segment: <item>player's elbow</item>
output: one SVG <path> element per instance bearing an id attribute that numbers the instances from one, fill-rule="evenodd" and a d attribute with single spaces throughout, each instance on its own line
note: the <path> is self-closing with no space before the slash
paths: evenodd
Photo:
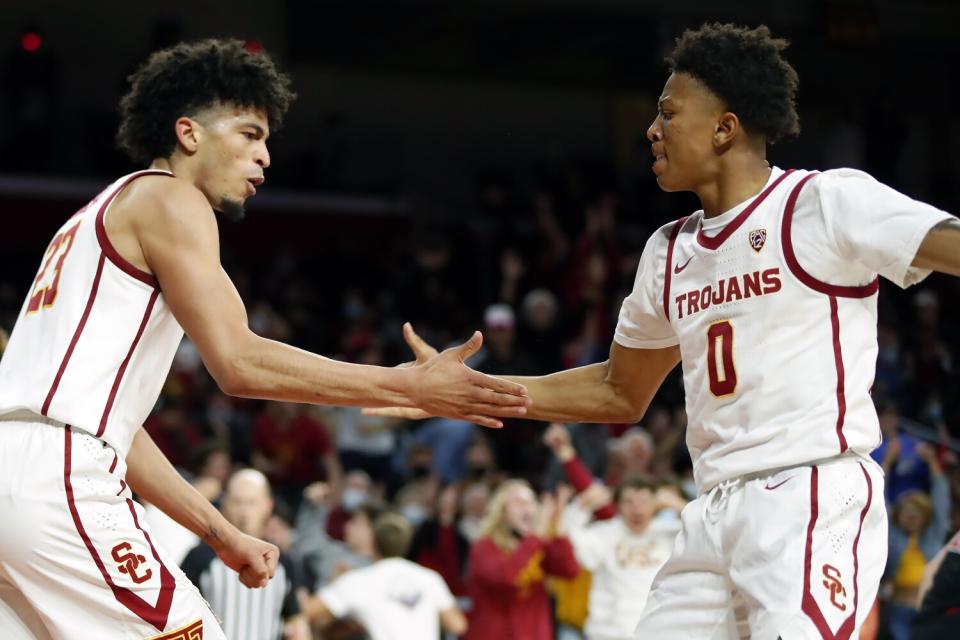
<path id="1" fill-rule="evenodd" d="M 249 397 L 252 391 L 252 386 L 250 380 L 239 371 L 234 370 L 230 367 L 226 367 L 227 370 L 217 374 L 213 374 L 214 379 L 222 392 L 228 396 L 241 397 Z"/>
<path id="2" fill-rule="evenodd" d="M 222 343 L 216 351 L 204 359 L 210 373 L 220 389 L 226 395 L 238 397 L 261 397 L 264 391 L 263 386 L 263 377 L 259 375 L 257 363 L 260 359 L 256 354 L 256 344 L 242 336 Z"/>
<path id="3" fill-rule="evenodd" d="M 631 424 L 640 422 L 643 418 L 650 402 L 627 397 L 621 397 L 621 402 L 619 403 L 617 420 L 614 421 L 621 424 Z"/>
<path id="4" fill-rule="evenodd" d="M 210 372 L 221 391 L 228 396 L 241 397 L 255 397 L 258 391 L 257 384 L 257 378 L 252 367 L 239 355 L 231 356 L 225 354 L 216 365 L 209 367 Z"/>

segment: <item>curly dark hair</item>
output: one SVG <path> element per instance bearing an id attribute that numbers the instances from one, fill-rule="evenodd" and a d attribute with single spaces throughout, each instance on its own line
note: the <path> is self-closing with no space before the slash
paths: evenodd
<path id="1" fill-rule="evenodd" d="M 272 59 L 266 54 L 248 51 L 241 40 L 208 39 L 192 43 L 182 43 L 154 53 L 129 78 L 130 90 L 120 101 L 121 122 L 117 136 L 118 146 L 135 162 L 147 164 L 156 158 L 169 156 L 175 148 L 177 139 L 172 125 L 178 117 L 194 114 L 203 109 L 218 104 L 224 104 L 262 109 L 266 112 L 271 130 L 278 129 L 295 95 L 291 90 L 289 77 L 278 71 Z"/>
<path id="2" fill-rule="evenodd" d="M 783 57 L 782 52 L 790 45 L 786 39 L 773 38 L 768 28 L 762 25 L 752 29 L 731 24 L 705 24 L 696 30 L 687 30 L 678 38 L 674 49 L 666 61 L 672 73 L 686 73 L 700 80 L 737 115 L 747 131 L 761 134 L 770 144 L 800 132 L 799 117 L 796 110 L 796 97 L 799 81 L 796 71 Z"/>

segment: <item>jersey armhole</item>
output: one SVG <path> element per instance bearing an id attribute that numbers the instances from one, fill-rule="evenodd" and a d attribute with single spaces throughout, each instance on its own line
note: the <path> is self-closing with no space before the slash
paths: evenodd
<path id="1" fill-rule="evenodd" d="M 790 271 L 801 283 L 813 290 L 828 296 L 850 298 L 867 298 L 877 293 L 879 286 L 879 280 L 876 276 L 873 281 L 865 285 L 853 286 L 836 285 L 824 282 L 809 274 L 799 263 L 792 241 L 792 224 L 797 200 L 804 185 L 818 174 L 813 172 L 800 180 L 797 185 L 793 187 L 788 197 L 783 214 L 781 234 L 784 257 Z"/>
<path id="2" fill-rule="evenodd" d="M 112 264 L 131 277 L 155 289 L 159 289 L 159 283 L 155 276 L 137 267 L 121 256 L 111 242 L 105 229 L 105 217 L 110 206 L 118 195 L 131 183 L 138 178 L 148 175 L 164 175 L 172 177 L 171 173 L 159 170 L 146 170 L 129 175 L 112 193 L 107 196 L 96 215 L 95 225 L 97 238 L 102 251 Z"/>
<path id="3" fill-rule="evenodd" d="M 689 215 L 681 218 L 674 224 L 669 237 L 665 261 L 664 272 L 663 299 L 663 311 L 668 324 L 670 323 L 670 316 L 669 307 L 671 280 L 671 268 L 675 244 L 680 231 L 685 223 L 689 219 Z"/>

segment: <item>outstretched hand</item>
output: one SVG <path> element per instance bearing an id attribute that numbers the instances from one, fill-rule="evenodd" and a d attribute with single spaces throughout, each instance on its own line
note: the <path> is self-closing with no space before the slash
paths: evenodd
<path id="1" fill-rule="evenodd" d="M 364 414 L 419 419 L 434 416 L 440 416 L 465 420 L 493 428 L 503 427 L 501 417 L 520 417 L 525 415 L 529 400 L 526 390 L 522 385 L 474 371 L 463 363 L 482 347 L 482 333 L 476 332 L 463 344 L 439 352 L 417 335 L 409 323 L 403 325 L 404 339 L 413 351 L 416 361 L 407 365 L 413 369 L 416 376 L 413 392 L 416 408 L 390 407 L 364 410 Z"/>
<path id="2" fill-rule="evenodd" d="M 402 329 L 404 340 L 414 353 L 415 361 L 411 365 L 419 365 L 426 362 L 440 353 L 420 337 L 414 330 L 410 322 L 405 322 Z"/>

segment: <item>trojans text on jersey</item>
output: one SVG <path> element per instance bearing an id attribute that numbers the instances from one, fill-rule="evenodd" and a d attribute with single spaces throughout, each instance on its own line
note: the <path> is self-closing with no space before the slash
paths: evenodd
<path id="1" fill-rule="evenodd" d="M 763 271 L 758 271 L 722 279 L 712 285 L 708 285 L 700 289 L 694 289 L 680 294 L 675 297 L 675 302 L 677 306 L 678 318 L 695 314 L 712 306 L 748 298 L 755 296 L 768 295 L 781 291 L 780 268 L 771 268 Z"/>

